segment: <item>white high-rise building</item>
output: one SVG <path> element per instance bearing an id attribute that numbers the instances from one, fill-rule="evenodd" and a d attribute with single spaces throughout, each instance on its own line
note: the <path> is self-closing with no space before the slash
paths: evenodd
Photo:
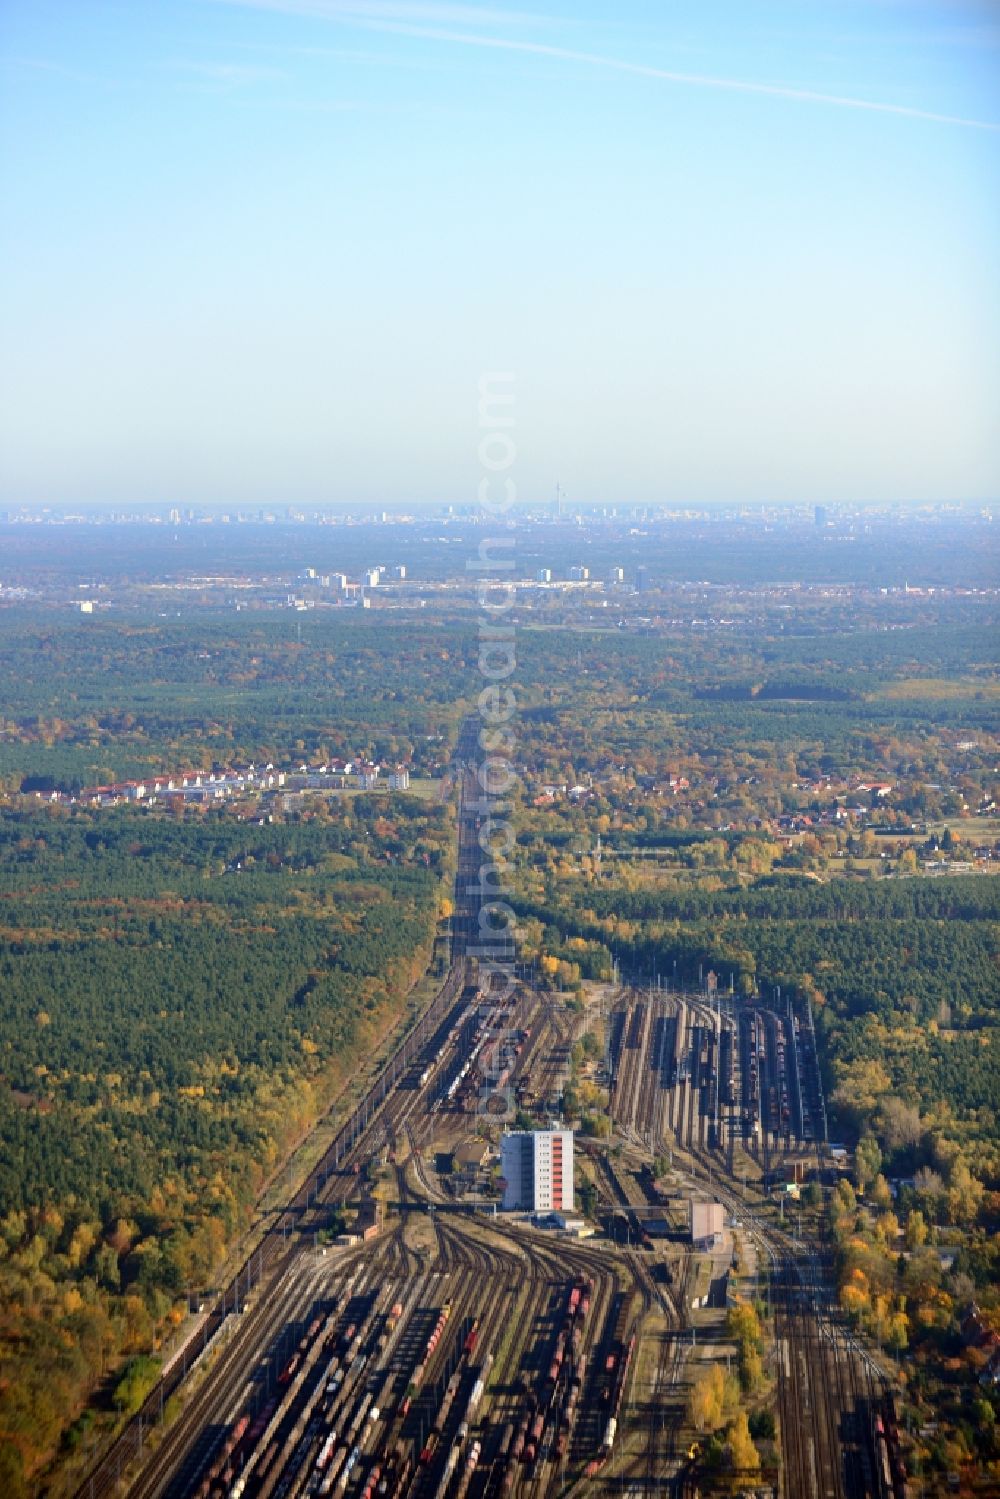
<path id="1" fill-rule="evenodd" d="M 511 1131 L 501 1139 L 501 1173 L 505 1183 L 503 1209 L 537 1212 L 570 1212 L 574 1209 L 573 1134 L 570 1130 Z"/>

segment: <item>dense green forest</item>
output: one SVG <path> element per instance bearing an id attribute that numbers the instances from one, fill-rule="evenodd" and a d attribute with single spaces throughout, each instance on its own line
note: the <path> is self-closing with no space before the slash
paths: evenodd
<path id="1" fill-rule="evenodd" d="M 0 713 L 0 784 L 15 790 L 28 776 L 68 788 L 168 769 L 205 768 L 250 760 L 290 762 L 297 755 L 310 758 L 366 752 L 381 760 L 409 760 L 416 770 L 432 768 L 442 760 L 442 738 L 454 728 L 456 696 L 472 685 L 471 669 L 462 677 L 462 655 L 448 630 L 430 628 L 418 634 L 394 621 L 371 631 L 350 614 L 299 629 L 289 616 L 255 619 L 247 615 L 163 621 L 145 616 L 83 619 L 26 611 L 5 617 L 0 646 L 0 674 L 8 685 Z"/>
<path id="2" fill-rule="evenodd" d="M 0 1355 L 0 1433 L 8 1463 L 31 1475 L 48 1456 L 105 1367 L 150 1347 L 187 1287 L 205 1284 L 270 1172 L 398 1012 L 401 998 L 427 965 L 451 858 L 450 810 L 409 796 L 356 797 L 267 821 L 216 813 L 161 816 L 135 812 L 6 811 L 0 821 Z M 4 1492 L 17 1493 L 13 1466 Z"/>

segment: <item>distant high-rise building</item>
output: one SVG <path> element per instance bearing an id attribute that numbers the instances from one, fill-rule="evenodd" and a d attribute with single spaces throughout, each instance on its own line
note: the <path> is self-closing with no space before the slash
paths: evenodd
<path id="1" fill-rule="evenodd" d="M 828 519 L 828 513 L 826 507 L 818 505 L 814 507 L 814 522 L 816 526 L 821 527 L 826 526 Z"/>
<path id="2" fill-rule="evenodd" d="M 375 567 L 365 571 L 363 578 L 366 587 L 375 587 L 380 583 L 382 571 L 381 567 Z"/>
<path id="3" fill-rule="evenodd" d="M 536 581 L 542 583 L 548 583 L 552 581 L 552 572 L 550 568 L 539 568 L 536 573 Z"/>
<path id="4" fill-rule="evenodd" d="M 395 580 L 405 580 L 406 576 L 406 565 L 395 565 L 392 570 L 392 575 Z"/>
<path id="5" fill-rule="evenodd" d="M 572 581 L 585 581 L 589 580 L 590 575 L 588 567 L 581 565 L 576 565 L 569 568 L 569 579 Z"/>
<path id="6" fill-rule="evenodd" d="M 644 565 L 639 565 L 636 570 L 635 581 L 635 587 L 638 592 L 643 592 L 647 590 L 649 586 L 649 569 Z"/>
<path id="7" fill-rule="evenodd" d="M 505 1183 L 503 1205 L 505 1210 L 519 1210 L 539 1213 L 572 1211 L 574 1204 L 573 1169 L 573 1132 L 568 1130 L 511 1131 L 501 1138 L 501 1173 Z"/>
<path id="8" fill-rule="evenodd" d="M 623 567 L 618 566 L 610 568 L 608 579 L 610 584 L 615 585 L 624 583 L 625 573 Z"/>

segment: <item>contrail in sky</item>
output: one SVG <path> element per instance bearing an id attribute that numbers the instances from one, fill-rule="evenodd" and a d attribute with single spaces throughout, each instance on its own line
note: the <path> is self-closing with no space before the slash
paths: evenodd
<path id="1" fill-rule="evenodd" d="M 916 107 L 821 92 L 803 88 L 681 72 L 545 43 L 447 29 L 435 22 L 459 21 L 468 24 L 520 23 L 544 24 L 547 17 L 503 10 L 480 10 L 471 5 L 445 0 L 418 0 L 413 5 L 404 0 L 215 0 L 215 3 L 302 16 L 377 31 L 461 45 L 542 56 L 691 87 L 771 97 L 799 102 L 885 114 L 991 132 L 1000 131 L 1000 123 L 957 116 Z"/>
<path id="2" fill-rule="evenodd" d="M 794 87 L 680 72 L 543 43 L 480 35 L 389 21 L 364 20 L 357 23 L 376 30 L 472 46 L 540 55 L 688 86 L 788 99 L 793 101 L 888 114 L 943 124 L 994 132 L 1000 131 L 1000 123 L 973 119 L 902 105 L 827 93 Z"/>

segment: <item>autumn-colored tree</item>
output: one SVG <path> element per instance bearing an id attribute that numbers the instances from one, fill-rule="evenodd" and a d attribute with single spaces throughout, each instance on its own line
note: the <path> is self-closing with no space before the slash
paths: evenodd
<path id="1" fill-rule="evenodd" d="M 974 1221 L 979 1211 L 984 1191 L 983 1184 L 973 1175 L 964 1159 L 960 1157 L 953 1164 L 949 1177 L 947 1196 L 948 1213 L 950 1221 L 957 1224 L 967 1224 Z"/>
<path id="2" fill-rule="evenodd" d="M 689 1390 L 687 1403 L 688 1419 L 698 1432 L 714 1431 L 721 1426 L 724 1418 L 724 1403 L 725 1395 L 724 1378 L 720 1365 L 712 1364 L 696 1376 Z"/>
<path id="3" fill-rule="evenodd" d="M 855 1152 L 855 1177 L 860 1191 L 864 1192 L 869 1183 L 874 1181 L 881 1169 L 882 1161 L 882 1153 L 877 1141 L 873 1135 L 868 1134 L 861 1138 Z"/>
<path id="4" fill-rule="evenodd" d="M 747 1415 L 741 1410 L 728 1425 L 726 1433 L 726 1453 L 729 1465 L 737 1472 L 742 1474 L 757 1473 L 760 1469 L 761 1463 L 760 1456 L 750 1434 Z"/>
<path id="5" fill-rule="evenodd" d="M 882 1101 L 879 1110 L 878 1130 L 885 1149 L 890 1153 L 917 1144 L 921 1138 L 923 1127 L 919 1110 L 915 1105 L 911 1105 L 898 1098 L 891 1096 Z"/>
<path id="6" fill-rule="evenodd" d="M 840 1290 L 839 1297 L 841 1305 L 852 1321 L 857 1322 L 862 1318 L 869 1308 L 869 1300 L 866 1286 L 856 1281 L 852 1280 L 843 1285 Z"/>
<path id="7" fill-rule="evenodd" d="M 872 1189 L 872 1199 L 877 1207 L 882 1211 L 886 1211 L 891 1207 L 893 1200 L 892 1192 L 884 1175 L 880 1173 L 875 1177 Z"/>
<path id="8" fill-rule="evenodd" d="M 890 1316 L 888 1323 L 886 1342 L 898 1354 L 905 1350 L 909 1341 L 909 1325 L 905 1311 L 900 1310 Z"/>
<path id="9" fill-rule="evenodd" d="M 762 1339 L 759 1319 L 755 1309 L 747 1303 L 741 1303 L 731 1309 L 727 1316 L 726 1330 L 728 1336 L 733 1337 L 737 1343 L 739 1380 L 743 1391 L 751 1392 L 758 1388 L 763 1379 L 763 1368 L 761 1358 Z"/>
<path id="10" fill-rule="evenodd" d="M 911 1252 L 925 1244 L 928 1236 L 928 1227 L 923 1212 L 919 1209 L 912 1209 L 908 1217 L 906 1227 L 906 1246 Z"/>
<path id="11" fill-rule="evenodd" d="M 857 1202 L 855 1192 L 847 1180 L 841 1179 L 834 1189 L 831 1200 L 834 1210 L 843 1214 L 852 1214 L 856 1211 Z"/>

